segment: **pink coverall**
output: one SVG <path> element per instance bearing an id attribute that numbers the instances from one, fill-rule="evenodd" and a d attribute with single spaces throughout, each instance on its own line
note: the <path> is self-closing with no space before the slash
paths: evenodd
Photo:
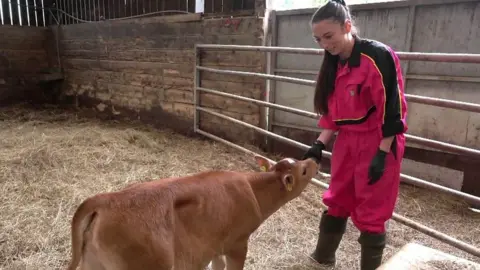
<path id="1" fill-rule="evenodd" d="M 399 189 L 401 161 L 403 157 L 405 145 L 405 139 L 404 134 L 407 130 L 406 118 L 407 106 L 404 94 L 404 86 L 399 59 L 392 49 L 385 45 L 375 41 L 357 38 L 351 56 L 344 66 L 339 63 L 335 83 L 335 89 L 328 101 L 329 111 L 327 115 L 322 115 L 318 123 L 319 128 L 339 131 L 332 151 L 331 170 L 331 181 L 329 189 L 324 193 L 323 201 L 329 208 L 329 215 L 340 217 L 351 217 L 355 225 L 359 230 L 374 233 L 385 233 L 385 223 L 392 216 Z M 369 166 L 379 147 L 383 137 L 395 136 L 392 148 L 385 159 L 385 170 L 381 178 L 372 185 L 368 185 L 369 177 Z"/>

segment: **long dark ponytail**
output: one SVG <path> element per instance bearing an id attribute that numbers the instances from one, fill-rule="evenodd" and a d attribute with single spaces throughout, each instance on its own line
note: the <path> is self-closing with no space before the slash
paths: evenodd
<path id="1" fill-rule="evenodd" d="M 335 56 L 325 51 L 323 61 L 318 75 L 315 89 L 314 102 L 314 108 L 316 113 L 321 114 L 328 114 L 328 98 L 333 91 L 334 91 L 334 87 L 338 60 L 338 56 Z"/>

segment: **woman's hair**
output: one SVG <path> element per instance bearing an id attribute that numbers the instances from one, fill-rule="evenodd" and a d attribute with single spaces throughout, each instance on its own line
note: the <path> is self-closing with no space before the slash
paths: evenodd
<path id="1" fill-rule="evenodd" d="M 319 114 L 328 114 L 328 98 L 334 90 L 334 86 L 338 61 L 338 57 L 331 54 L 325 50 L 324 57 L 317 79 L 314 98 L 314 105 L 315 111 Z M 311 25 L 312 25 L 326 19 L 331 19 L 343 25 L 346 19 L 352 20 L 350 12 L 344 1 L 345 0 L 329 0 L 326 4 L 320 7 L 313 15 L 311 19 Z M 352 24 L 352 34 L 356 35 L 356 29 Z"/>

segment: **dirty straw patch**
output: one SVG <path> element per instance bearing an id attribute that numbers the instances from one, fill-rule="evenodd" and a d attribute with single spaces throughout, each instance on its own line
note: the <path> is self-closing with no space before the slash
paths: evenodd
<path id="1" fill-rule="evenodd" d="M 252 159 L 227 146 L 209 141 L 187 138 L 166 130 L 155 130 L 134 124 L 108 123 L 83 119 L 73 114 L 54 110 L 32 111 L 22 108 L 0 109 L 0 252 L 0 269 L 62 269 L 70 257 L 70 219 L 77 205 L 88 196 L 101 192 L 117 190 L 130 183 L 157 178 L 190 174 L 201 170 L 216 169 L 251 170 L 256 168 Z M 302 196 L 287 205 L 269 219 L 252 235 L 246 269 L 316 269 L 306 256 L 315 246 L 323 190 L 311 185 Z M 480 246 L 479 215 L 467 211 L 465 205 L 450 198 L 412 187 L 403 187 L 398 212 L 474 245 Z M 464 257 L 472 257 L 395 222 L 390 222 L 391 235 L 386 252 L 387 258 L 409 241 L 416 241 Z M 357 262 L 359 247 L 356 240 L 359 234 L 350 222 L 348 231 L 339 249 L 339 269 L 358 269 Z"/>

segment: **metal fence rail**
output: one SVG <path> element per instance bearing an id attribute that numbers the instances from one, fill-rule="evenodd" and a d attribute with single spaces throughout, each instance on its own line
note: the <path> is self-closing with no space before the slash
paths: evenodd
<path id="1" fill-rule="evenodd" d="M 311 81 L 287 77 L 257 73 L 215 69 L 198 66 L 200 54 L 199 50 L 203 49 L 226 50 L 250 50 L 270 52 L 304 53 L 311 54 L 321 54 L 320 50 L 312 49 L 256 46 L 228 45 L 198 44 L 195 49 L 196 58 L 195 71 L 194 100 L 195 111 L 194 118 L 194 131 L 205 136 L 233 147 L 246 153 L 257 154 L 249 150 L 200 129 L 199 124 L 199 112 L 207 113 L 254 130 L 272 138 L 307 151 L 309 146 L 259 127 L 200 106 L 199 100 L 200 92 L 208 93 L 244 101 L 316 119 L 318 116 L 314 113 L 268 102 L 240 96 L 206 88 L 200 87 L 200 71 L 215 72 L 229 74 L 260 77 L 266 79 L 281 80 L 308 85 L 313 85 Z M 402 216 L 394 213 L 392 219 L 414 229 L 473 255 L 480 257 L 480 249 Z M 480 55 L 456 54 L 399 53 L 401 58 L 411 60 L 450 62 L 461 62 L 480 63 Z M 480 198 L 472 195 L 407 175 L 401 174 L 402 180 L 408 183 L 453 195 L 472 203 L 480 204 Z M 408 139 L 414 142 L 446 150 L 469 155 L 480 156 L 480 151 L 473 149 L 431 140 L 425 138 L 409 135 Z M 412 102 L 420 101 L 435 106 L 452 106 L 456 109 L 478 112 L 479 104 L 454 102 L 454 104 L 447 100 L 432 99 L 420 96 L 413 96 Z M 327 189 L 329 185 L 314 178 L 311 183 Z M 331 153 L 324 152 L 325 157 L 331 158 Z M 321 176 L 328 177 L 328 174 L 320 172 Z"/>
<path id="2" fill-rule="evenodd" d="M 473 149 L 439 141 L 423 138 L 405 133 L 406 138 L 411 142 L 426 146 L 432 147 L 437 149 L 480 158 L 480 150 Z M 196 66 L 197 70 L 217 73 L 220 74 L 226 74 L 233 75 L 248 76 L 274 80 L 313 86 L 315 85 L 315 81 L 290 77 L 251 72 L 227 70 L 218 69 Z M 451 101 L 443 99 L 435 99 L 422 96 L 405 94 L 407 101 L 433 105 L 435 106 L 446 107 L 466 111 L 480 112 L 480 104 Z M 316 119 L 318 118 L 318 115 L 301 110 L 297 110 L 296 112 L 291 112 L 301 114 L 297 112 L 302 111 L 301 115 Z"/>
<path id="3" fill-rule="evenodd" d="M 234 45 L 218 44 L 197 44 L 197 49 L 223 50 L 236 51 L 248 51 L 271 52 L 281 53 L 298 54 L 309 54 L 324 55 L 324 49 L 302 48 L 273 46 Z M 397 52 L 398 57 L 403 60 L 420 61 L 446 62 L 469 63 L 480 63 L 480 54 L 447 53 L 435 53 L 413 52 Z"/>

